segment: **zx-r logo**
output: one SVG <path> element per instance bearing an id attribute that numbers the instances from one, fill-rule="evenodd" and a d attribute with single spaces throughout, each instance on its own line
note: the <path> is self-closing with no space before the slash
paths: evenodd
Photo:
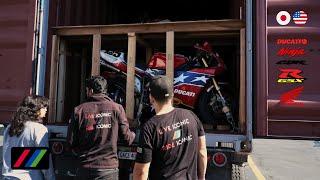
<path id="1" fill-rule="evenodd" d="M 305 60 L 282 60 L 280 61 L 279 61 L 275 64 L 284 65 L 307 65 Z"/>
<path id="2" fill-rule="evenodd" d="M 303 72 L 302 71 L 298 69 L 280 69 L 281 72 L 278 77 L 279 78 L 277 82 L 280 83 L 304 83 L 302 82 L 306 79 L 304 77 L 299 74 Z"/>

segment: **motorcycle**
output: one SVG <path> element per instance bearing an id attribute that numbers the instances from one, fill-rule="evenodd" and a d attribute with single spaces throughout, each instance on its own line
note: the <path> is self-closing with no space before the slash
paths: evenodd
<path id="1" fill-rule="evenodd" d="M 228 93 L 228 83 L 216 80 L 216 78 L 222 75 L 226 70 L 226 66 L 219 54 L 213 51 L 209 43 L 206 42 L 202 45 L 196 44 L 194 47 L 196 51 L 195 57 L 188 57 L 178 54 L 174 54 L 174 106 L 186 107 L 197 112 L 202 122 L 216 126 L 219 124 L 229 124 L 234 132 L 238 130 L 237 126 L 232 113 L 233 107 L 231 93 Z M 147 68 L 135 67 L 135 112 L 138 112 L 135 116 L 138 122 L 142 122 L 148 119 L 152 114 L 152 109 L 148 97 L 148 86 L 151 78 L 157 75 L 165 75 L 166 63 L 166 53 L 156 52 L 151 58 L 147 65 Z M 127 65 L 124 52 L 110 51 L 102 50 L 100 53 L 100 62 L 103 70 L 101 75 L 105 77 L 109 82 L 108 95 L 116 102 L 125 106 Z"/>

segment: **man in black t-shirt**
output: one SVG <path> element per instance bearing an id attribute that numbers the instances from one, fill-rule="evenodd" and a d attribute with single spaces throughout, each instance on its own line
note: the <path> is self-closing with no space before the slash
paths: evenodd
<path id="1" fill-rule="evenodd" d="M 150 92 L 149 99 L 157 114 L 144 124 L 141 130 L 139 146 L 137 149 L 137 156 L 133 174 L 134 180 L 142 179 L 145 180 L 149 177 L 150 180 L 164 179 L 167 180 L 204 180 L 207 162 L 207 153 L 203 126 L 195 114 L 188 110 L 173 107 L 172 104 L 173 93 L 170 87 L 168 78 L 164 76 L 156 76 L 150 84 Z"/>

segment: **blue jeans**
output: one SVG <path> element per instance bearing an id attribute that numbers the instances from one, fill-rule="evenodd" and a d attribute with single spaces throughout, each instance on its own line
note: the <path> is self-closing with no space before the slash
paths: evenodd
<path id="1" fill-rule="evenodd" d="M 112 169 L 94 169 L 84 168 L 80 168 L 79 170 L 78 168 L 77 179 L 82 180 L 118 180 L 119 175 L 119 171 L 118 168 Z"/>

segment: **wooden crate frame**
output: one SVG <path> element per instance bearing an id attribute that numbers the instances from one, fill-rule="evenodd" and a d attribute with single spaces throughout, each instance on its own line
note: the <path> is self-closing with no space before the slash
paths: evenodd
<path id="1" fill-rule="evenodd" d="M 128 34 L 128 58 L 127 75 L 126 112 L 128 119 L 134 119 L 134 70 L 136 59 L 136 42 L 141 40 L 137 38 L 137 34 L 160 33 L 166 33 L 166 52 L 167 56 L 166 73 L 173 83 L 174 67 L 173 59 L 174 55 L 174 35 L 176 32 L 204 34 L 216 33 L 226 34 L 229 32 L 234 33 L 234 31 L 238 31 L 240 35 L 240 78 L 239 121 L 241 129 L 241 133 L 245 133 L 246 117 L 245 99 L 246 89 L 246 71 L 245 67 L 246 63 L 245 31 L 245 22 L 237 19 L 235 20 L 219 20 L 197 21 L 168 22 L 162 23 L 129 24 L 109 25 L 72 26 L 55 27 L 52 43 L 50 89 L 50 99 L 49 122 L 55 122 L 57 101 L 57 84 L 58 74 L 57 69 L 59 62 L 59 58 L 61 43 L 65 42 L 60 40 L 65 36 L 74 36 L 89 35 L 93 37 L 92 60 L 92 68 L 91 75 L 100 75 L 100 60 L 101 38 L 102 35 L 115 35 Z"/>

